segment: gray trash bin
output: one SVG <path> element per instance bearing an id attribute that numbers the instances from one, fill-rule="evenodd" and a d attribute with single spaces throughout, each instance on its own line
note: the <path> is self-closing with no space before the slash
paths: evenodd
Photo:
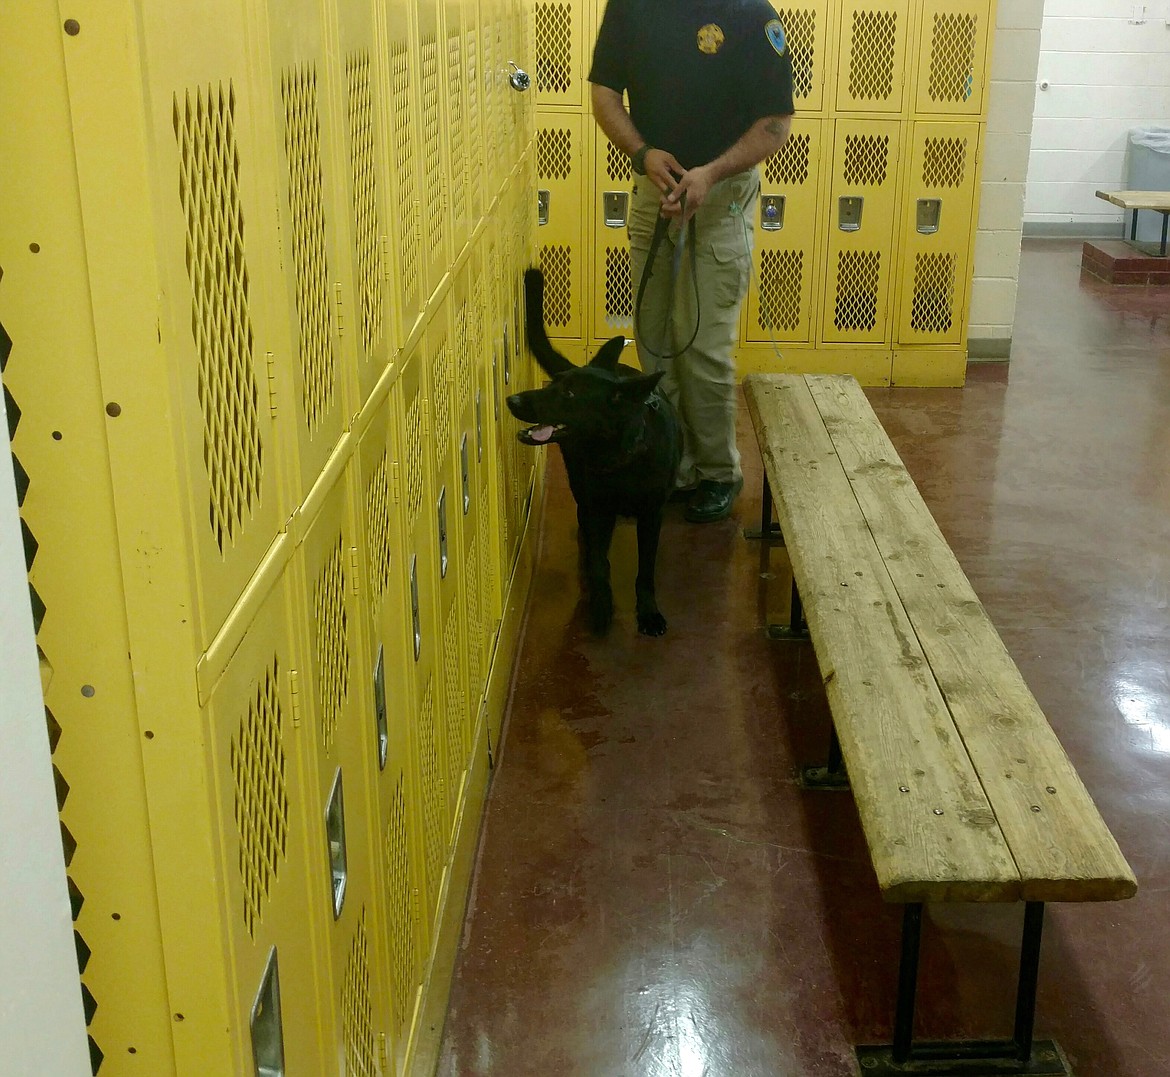
<path id="1" fill-rule="evenodd" d="M 1170 191 L 1170 127 L 1159 126 L 1130 129 L 1126 173 L 1126 188 L 1135 191 Z M 1137 227 L 1137 239 L 1142 242 L 1159 242 L 1161 235 L 1162 215 L 1153 211 L 1138 212 Z"/>

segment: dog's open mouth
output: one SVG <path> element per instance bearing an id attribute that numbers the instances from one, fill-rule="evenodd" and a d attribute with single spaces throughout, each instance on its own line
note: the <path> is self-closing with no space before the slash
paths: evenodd
<path id="1" fill-rule="evenodd" d="M 555 441 L 557 437 L 565 428 L 561 425 L 542 425 L 531 427 L 520 431 L 517 436 L 521 442 L 532 445 L 543 445 Z"/>

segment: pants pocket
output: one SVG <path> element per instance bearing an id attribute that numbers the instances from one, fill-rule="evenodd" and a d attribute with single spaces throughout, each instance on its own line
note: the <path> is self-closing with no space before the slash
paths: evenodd
<path id="1" fill-rule="evenodd" d="M 730 309 L 738 306 L 746 295 L 751 269 L 751 248 L 746 235 L 736 236 L 723 236 L 711 242 L 710 246 L 712 282 L 710 288 L 711 302 L 719 309 Z"/>

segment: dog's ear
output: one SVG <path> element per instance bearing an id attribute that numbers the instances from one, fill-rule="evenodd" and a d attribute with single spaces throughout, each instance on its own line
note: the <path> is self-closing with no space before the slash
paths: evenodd
<path id="1" fill-rule="evenodd" d="M 626 343 L 625 336 L 616 336 L 609 340 L 590 361 L 589 365 L 612 371 L 616 369 Z"/>
<path id="2" fill-rule="evenodd" d="M 615 399 L 623 399 L 639 403 L 649 398 L 664 375 L 664 371 L 660 370 L 651 374 L 642 376 L 623 378 L 615 387 Z"/>

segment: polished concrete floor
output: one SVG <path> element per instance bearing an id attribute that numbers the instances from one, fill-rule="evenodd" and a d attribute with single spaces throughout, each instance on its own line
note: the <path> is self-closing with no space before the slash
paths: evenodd
<path id="1" fill-rule="evenodd" d="M 810 648 L 766 641 L 760 628 L 786 612 L 788 577 L 783 551 L 764 554 L 740 533 L 759 513 L 760 462 L 745 414 L 739 431 L 748 482 L 731 521 L 692 526 L 674 509 L 665 529 L 657 578 L 670 632 L 660 641 L 637 636 L 632 612 L 634 529 L 620 526 L 613 553 L 619 614 L 608 639 L 589 638 L 578 605 L 573 510 L 558 458 L 551 459 L 542 544 L 504 741 L 489 799 L 442 1050 L 442 1077 L 756 1077 L 845 1077 L 856 1073 L 851 1044 L 889 1041 L 901 912 L 881 902 L 849 795 L 801 792 L 793 768 L 824 755 L 829 717 Z M 1050 243 L 1025 247 L 1012 363 L 974 366 L 964 390 L 872 390 L 869 397 L 985 605 L 1139 878 L 1139 895 L 1130 902 L 1050 907 L 1043 944 L 1037 1034 L 1058 1041 L 1079 1077 L 1162 1077 L 1170 1067 L 1170 288 L 1124 288 L 1079 276 L 1080 244 Z M 1019 907 L 933 907 L 927 917 L 918 1031 L 939 1036 L 994 1036 L 1010 1030 L 1021 915 Z"/>

